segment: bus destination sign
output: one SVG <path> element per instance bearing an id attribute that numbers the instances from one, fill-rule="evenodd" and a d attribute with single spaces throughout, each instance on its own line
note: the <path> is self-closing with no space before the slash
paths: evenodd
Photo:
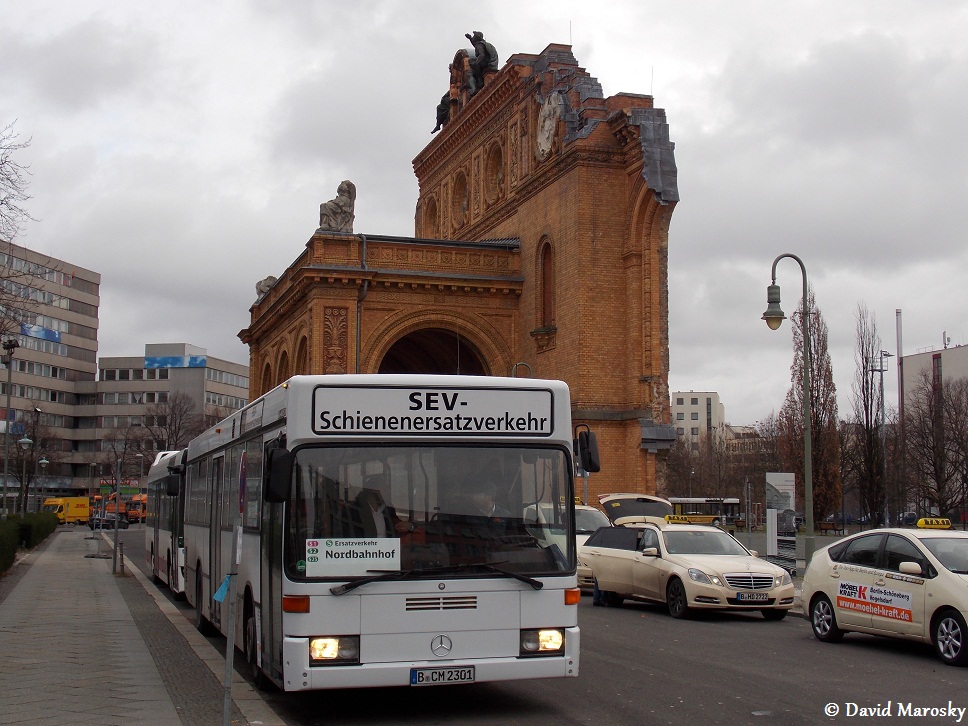
<path id="1" fill-rule="evenodd" d="M 317 386 L 313 396 L 313 430 L 317 435 L 366 436 L 420 435 L 513 437 L 518 436 L 551 436 L 554 427 L 552 390 L 546 389 L 411 387 L 337 387 Z"/>

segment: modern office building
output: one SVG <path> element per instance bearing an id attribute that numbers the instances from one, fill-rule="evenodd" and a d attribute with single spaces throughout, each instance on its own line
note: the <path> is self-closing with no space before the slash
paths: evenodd
<path id="1" fill-rule="evenodd" d="M 172 444 L 171 439 L 208 425 L 246 404 L 248 396 L 248 366 L 208 356 L 205 349 L 183 343 L 146 345 L 144 357 L 105 357 L 98 361 L 99 298 L 100 274 L 17 245 L 0 244 L 0 356 L 5 368 L 0 370 L 0 435 L 4 436 L 0 510 L 14 511 L 22 480 L 28 482 L 28 510 L 36 509 L 42 496 L 94 494 L 122 459 L 124 478 L 136 478 L 149 467 L 155 450 Z M 118 438 L 124 439 L 124 456 L 118 457 Z M 172 411 L 173 397 L 184 404 Z"/>
<path id="2" fill-rule="evenodd" d="M 83 444 L 88 466 L 79 485 L 90 490 L 101 485 L 101 479 L 111 478 L 118 466 L 122 467 L 122 479 L 141 479 L 158 451 L 184 446 L 189 438 L 247 403 L 249 380 L 247 366 L 209 356 L 206 349 L 183 343 L 145 345 L 145 356 L 103 357 L 98 362 L 98 380 L 94 386 L 93 397 L 87 396 L 88 405 L 79 409 L 79 426 L 93 432 L 90 442 Z"/>
<path id="3" fill-rule="evenodd" d="M 78 436 L 84 437 L 76 428 L 75 410 L 79 402 L 77 390 L 79 386 L 94 385 L 97 369 L 97 340 L 100 274 L 17 245 L 4 243 L 0 248 L 0 331 L 5 371 L 0 370 L 2 386 L 0 426 L 4 437 L 4 501 L 11 509 L 23 477 L 36 484 L 39 479 L 57 490 L 70 490 L 85 457 L 78 451 Z"/>
<path id="4" fill-rule="evenodd" d="M 925 375 L 932 386 L 937 385 L 944 381 L 968 377 L 968 346 L 957 346 L 937 350 L 917 353 L 903 356 L 901 360 L 901 383 L 903 400 L 915 394 Z M 885 385 L 891 385 L 889 380 Z"/>
<path id="5" fill-rule="evenodd" d="M 672 392 L 670 395 L 672 423 L 676 430 L 677 438 L 687 440 L 693 450 L 698 450 L 700 440 L 705 437 L 724 436 L 725 419 L 724 408 L 717 393 L 713 392 Z"/>

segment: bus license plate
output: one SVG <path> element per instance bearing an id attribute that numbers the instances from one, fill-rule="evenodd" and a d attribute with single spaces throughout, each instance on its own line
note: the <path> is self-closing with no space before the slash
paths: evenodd
<path id="1" fill-rule="evenodd" d="M 768 593 L 762 592 L 739 592 L 737 595 L 737 600 L 742 601 L 768 601 Z"/>
<path id="2" fill-rule="evenodd" d="M 411 669 L 410 676 L 411 686 L 417 686 L 438 685 L 475 682 L 475 667 L 445 667 L 443 668 L 417 668 Z"/>

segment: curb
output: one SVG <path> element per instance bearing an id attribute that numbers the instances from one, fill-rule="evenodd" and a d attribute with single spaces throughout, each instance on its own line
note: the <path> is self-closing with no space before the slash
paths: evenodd
<path id="1" fill-rule="evenodd" d="M 143 588 L 152 598 L 160 610 L 183 636 L 200 660 L 204 662 L 218 679 L 219 683 L 223 683 L 225 672 L 225 659 L 194 627 L 170 601 L 149 580 L 137 565 L 131 564 L 129 559 L 129 566 L 124 570 L 133 574 Z M 280 718 L 243 677 L 233 669 L 231 689 L 233 701 L 245 718 L 248 724 L 267 726 L 287 726 L 286 722 Z"/>

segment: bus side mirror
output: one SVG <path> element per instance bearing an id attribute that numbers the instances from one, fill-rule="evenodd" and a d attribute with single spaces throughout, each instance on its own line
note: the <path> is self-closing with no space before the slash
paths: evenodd
<path id="1" fill-rule="evenodd" d="M 180 478 L 178 474 L 170 474 L 165 477 L 166 495 L 170 497 L 178 496 L 179 490 Z"/>
<path id="2" fill-rule="evenodd" d="M 578 433 L 578 451 L 581 467 L 584 471 L 592 473 L 601 471 L 601 468 L 596 434 L 589 430 L 583 430 Z"/>
<path id="3" fill-rule="evenodd" d="M 290 450 L 283 448 L 270 448 L 267 452 L 267 463 L 265 469 L 266 476 L 263 489 L 265 501 L 269 503 L 281 503 L 285 502 L 289 491 L 292 456 Z"/>

